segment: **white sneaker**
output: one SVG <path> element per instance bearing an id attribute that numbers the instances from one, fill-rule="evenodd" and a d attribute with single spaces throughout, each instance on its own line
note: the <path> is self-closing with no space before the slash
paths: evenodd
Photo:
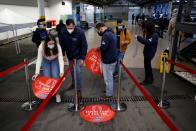
<path id="1" fill-rule="evenodd" d="M 61 96 L 58 94 L 56 94 L 56 102 L 59 103 L 61 102 Z"/>

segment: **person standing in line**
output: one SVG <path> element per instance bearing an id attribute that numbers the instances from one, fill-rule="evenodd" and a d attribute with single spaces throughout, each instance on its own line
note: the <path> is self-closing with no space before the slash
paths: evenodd
<path id="1" fill-rule="evenodd" d="M 42 71 L 43 76 L 45 76 L 54 78 L 58 78 L 63 76 L 64 72 L 64 64 L 62 52 L 61 47 L 59 44 L 60 43 L 57 43 L 55 38 L 51 36 L 47 36 L 45 40 L 45 42 L 43 42 L 39 45 L 37 59 L 35 74 L 32 78 L 32 80 L 35 80 L 40 74 L 40 69 L 42 64 L 43 72 Z M 56 97 L 56 102 L 61 102 L 61 97 L 57 92 Z"/>
<path id="2" fill-rule="evenodd" d="M 60 43 L 62 48 L 63 54 L 65 57 L 65 52 L 68 59 L 69 63 L 70 64 L 76 61 L 76 63 L 75 63 L 77 67 L 76 66 L 77 82 L 77 87 L 78 97 L 79 99 L 82 98 L 82 91 L 81 93 L 82 85 L 82 68 L 84 64 L 84 60 L 86 55 L 88 46 L 84 32 L 81 28 L 75 26 L 75 23 L 73 19 L 67 19 L 66 22 L 66 28 L 62 29 L 61 33 L 60 34 L 60 39 L 61 43 Z M 72 79 L 72 83 L 67 90 L 71 90 L 74 89 L 75 85 L 74 84 L 74 71 L 72 67 L 71 71 Z"/>
<path id="3" fill-rule="evenodd" d="M 104 23 L 98 23 L 96 26 L 96 30 L 99 35 L 100 36 L 102 37 L 101 44 L 101 46 L 97 49 L 100 51 L 101 55 L 101 62 L 103 74 L 104 80 L 106 87 L 106 94 L 102 97 L 105 98 L 109 98 L 113 96 L 113 83 L 114 85 L 113 79 L 113 75 L 115 68 L 117 62 L 118 56 L 117 42 L 116 37 L 112 30 L 113 29 L 108 28 Z"/>
<path id="4" fill-rule="evenodd" d="M 56 30 L 58 34 L 58 38 L 60 35 L 61 30 L 65 28 L 65 24 L 64 24 L 63 20 L 59 20 L 59 24 L 56 26 Z"/>
<path id="5" fill-rule="evenodd" d="M 155 28 L 153 23 L 151 22 L 147 22 L 145 29 L 146 27 L 146 38 L 140 37 L 142 36 L 137 36 L 137 35 L 135 36 L 138 41 L 142 44 L 144 45 L 143 56 L 144 54 L 144 63 L 145 73 L 145 77 L 144 81 L 139 84 L 141 84 L 145 85 L 152 84 L 154 79 L 152 69 L 151 62 L 155 55 L 157 50 L 158 41 L 159 37 L 158 33 L 155 32 Z"/>
<path id="6" fill-rule="evenodd" d="M 47 35 L 47 30 L 46 32 L 45 23 L 44 25 L 43 21 L 39 20 L 37 22 L 38 29 L 37 27 L 36 30 L 33 32 L 32 41 L 33 42 L 35 43 L 37 48 L 38 48 L 42 41 L 44 41 Z"/>
<path id="7" fill-rule="evenodd" d="M 127 29 L 123 23 L 122 19 L 118 19 L 117 21 L 117 25 L 115 29 L 114 27 L 114 34 L 116 35 L 117 41 L 117 47 L 119 52 L 118 54 L 118 58 L 119 60 L 123 60 L 125 55 L 126 50 L 128 46 L 131 42 L 131 34 L 128 29 Z M 118 75 L 119 66 L 119 62 L 118 61 L 115 68 L 114 77 L 117 77 Z"/>

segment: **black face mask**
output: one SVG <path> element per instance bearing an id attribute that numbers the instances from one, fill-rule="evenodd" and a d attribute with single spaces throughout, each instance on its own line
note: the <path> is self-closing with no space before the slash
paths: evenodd
<path id="1" fill-rule="evenodd" d="M 103 36 L 103 32 L 98 32 L 99 37 L 100 36 Z"/>

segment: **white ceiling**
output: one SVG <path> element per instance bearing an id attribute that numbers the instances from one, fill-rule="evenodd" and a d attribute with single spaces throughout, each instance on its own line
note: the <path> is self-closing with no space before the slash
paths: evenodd
<path id="1" fill-rule="evenodd" d="M 31 6 L 37 6 L 37 0 L 0 0 L 0 4 L 4 4 L 13 5 L 18 5 Z M 47 5 L 48 0 L 44 0 L 46 1 L 46 7 Z"/>

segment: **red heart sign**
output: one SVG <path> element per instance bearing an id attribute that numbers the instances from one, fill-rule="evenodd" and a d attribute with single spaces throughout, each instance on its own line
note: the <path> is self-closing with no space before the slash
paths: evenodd
<path id="1" fill-rule="evenodd" d="M 35 95 L 37 97 L 41 99 L 45 99 L 53 88 L 54 88 L 58 80 L 58 79 L 48 77 L 42 76 L 38 76 L 32 83 L 32 88 L 33 92 Z M 55 93 L 53 95 L 57 92 L 55 90 Z"/>
<path id="2" fill-rule="evenodd" d="M 81 118 L 82 118 L 87 121 L 90 122 L 94 123 L 105 122 L 110 120 L 115 116 L 116 112 L 111 109 L 112 108 L 107 105 L 101 104 L 93 104 L 95 105 L 90 105 L 85 107 L 85 109 L 80 111 L 80 114 Z"/>
<path id="3" fill-rule="evenodd" d="M 91 72 L 94 74 L 100 75 L 102 74 L 101 67 L 101 59 L 100 54 L 97 50 L 96 48 L 91 48 L 93 49 L 89 50 L 86 56 L 85 60 L 86 68 Z"/>

